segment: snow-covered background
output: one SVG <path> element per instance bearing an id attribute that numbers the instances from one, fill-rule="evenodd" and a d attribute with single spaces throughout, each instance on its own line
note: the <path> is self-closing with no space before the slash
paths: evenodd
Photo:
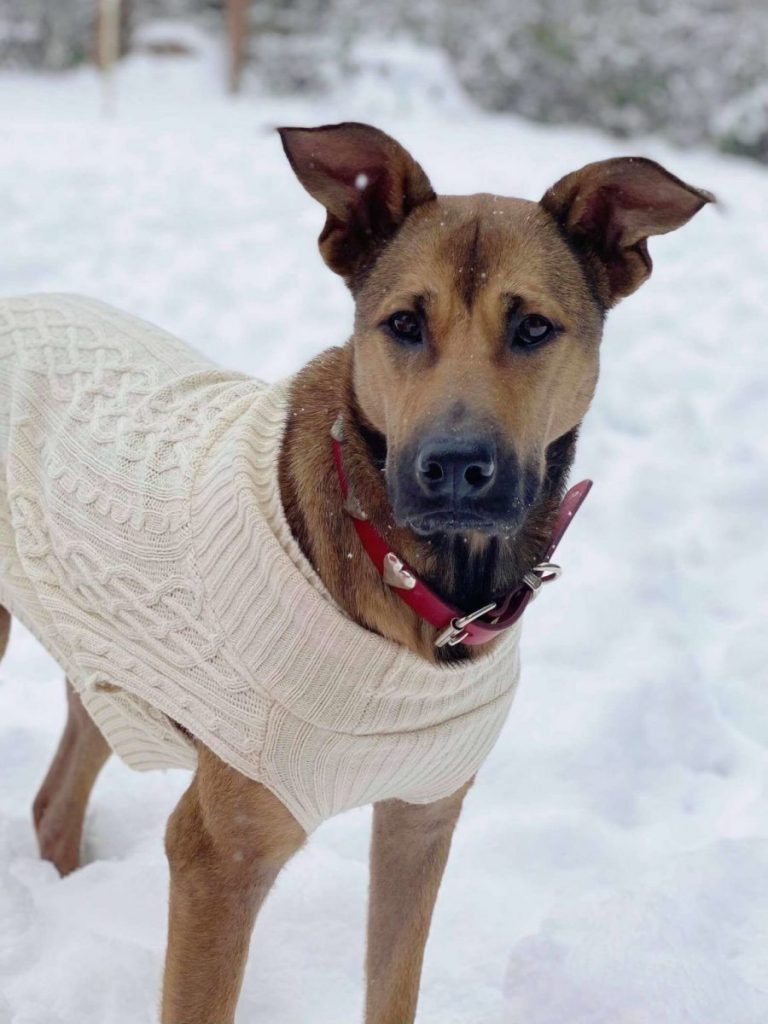
<path id="1" fill-rule="evenodd" d="M 431 0 L 118 0 L 123 11 L 121 41 L 123 52 L 141 49 L 147 27 L 161 16 L 189 20 L 202 30 L 221 31 L 228 5 L 242 1 L 247 7 L 249 31 L 244 51 L 246 75 L 274 92 L 332 93 L 340 81 L 365 65 L 386 63 L 404 38 L 422 45 L 409 64 L 410 75 L 420 76 L 425 46 L 435 48 L 476 102 L 493 111 L 513 111 L 540 122 L 586 124 L 625 137 L 651 130 L 680 144 L 709 144 L 729 153 L 749 155 L 768 165 L 768 86 L 765 67 L 768 48 L 768 5 L 765 0 L 474 0 L 470 3 Z M 92 52 L 96 0 L 1 0 L 0 5 L 0 67 L 34 67 L 58 70 L 82 63 Z M 359 39 L 379 36 L 375 51 L 358 47 Z"/>
<path id="2" fill-rule="evenodd" d="M 356 118 L 375 122 L 409 146 L 442 192 L 489 191 L 537 198 L 558 176 L 591 160 L 628 152 L 647 154 L 722 199 L 679 233 L 654 241 L 655 276 L 609 318 L 598 395 L 584 427 L 576 473 L 595 477 L 595 490 L 561 549 L 566 575 L 526 615 L 523 686 L 504 733 L 467 802 L 438 904 L 426 958 L 420 1024 L 764 1024 L 768 1017 L 768 736 L 765 515 L 768 495 L 765 405 L 768 392 L 768 172 L 753 163 L 671 148 L 646 137 L 621 144 L 587 131 L 536 127 L 507 116 L 481 114 L 464 101 L 437 58 L 404 46 L 388 49 L 386 77 L 372 64 L 322 101 L 281 99 L 252 92 L 235 101 L 223 99 L 218 57 L 195 39 L 197 58 L 130 58 L 118 71 L 116 114 L 102 118 L 98 80 L 90 70 L 49 77 L 6 72 L 0 78 L 0 294 L 69 289 L 104 299 L 174 331 L 225 364 L 273 379 L 294 370 L 319 350 L 347 337 L 352 301 L 316 255 L 315 239 L 324 218 L 288 169 L 272 126 Z M 167 873 L 161 844 L 165 819 L 188 780 L 183 773 L 138 775 L 113 760 L 104 772 L 91 802 L 83 869 L 63 880 L 37 857 L 28 810 L 64 722 L 63 690 L 58 668 L 19 627 L 0 671 L 0 1024 L 152 1024 L 165 940 Z M 242 1024 L 334 1024 L 361 1019 L 368 809 L 326 823 L 284 872 L 256 927 L 238 1018 Z"/>

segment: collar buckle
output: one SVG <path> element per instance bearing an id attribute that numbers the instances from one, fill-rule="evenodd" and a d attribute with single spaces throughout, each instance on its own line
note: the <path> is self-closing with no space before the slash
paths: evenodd
<path id="1" fill-rule="evenodd" d="M 474 611 L 463 616 L 453 618 L 450 623 L 437 637 L 434 642 L 435 647 L 441 647 L 446 645 L 455 646 L 463 642 L 470 634 L 464 629 L 467 625 L 496 608 L 496 602 L 492 602 Z"/>

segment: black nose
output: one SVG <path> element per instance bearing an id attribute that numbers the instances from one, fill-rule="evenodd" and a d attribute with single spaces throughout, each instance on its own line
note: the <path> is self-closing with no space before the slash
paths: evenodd
<path id="1" fill-rule="evenodd" d="M 487 440 L 474 440 L 462 441 L 450 438 L 431 438 L 424 441 L 417 452 L 416 461 L 416 477 L 421 490 L 432 497 L 459 499 L 470 499 L 482 496 L 490 489 L 496 475 L 497 464 L 495 443 Z"/>

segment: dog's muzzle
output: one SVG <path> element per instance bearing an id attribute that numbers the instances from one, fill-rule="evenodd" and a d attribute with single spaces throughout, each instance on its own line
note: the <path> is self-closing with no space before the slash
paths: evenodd
<path id="1" fill-rule="evenodd" d="M 427 436 L 400 453 L 388 475 L 391 499 L 396 520 L 422 535 L 440 532 L 469 532 L 497 533 L 512 531 L 518 527 L 539 492 L 539 481 L 536 472 L 524 474 L 514 453 L 504 451 L 492 436 L 457 437 L 445 434 Z"/>

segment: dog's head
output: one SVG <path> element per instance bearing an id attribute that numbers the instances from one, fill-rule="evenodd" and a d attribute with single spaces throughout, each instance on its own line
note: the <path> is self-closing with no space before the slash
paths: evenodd
<path id="1" fill-rule="evenodd" d="M 280 131 L 288 158 L 301 183 L 325 208 L 328 216 L 318 244 L 326 264 L 346 280 L 355 298 L 354 383 L 357 405 L 368 425 L 386 442 L 386 480 L 396 521 L 418 532 L 512 534 L 541 493 L 554 443 L 576 428 L 590 404 L 598 373 L 598 353 L 605 311 L 638 287 L 652 271 L 646 239 L 681 227 L 713 196 L 685 184 L 649 159 L 624 157 L 591 164 L 561 179 L 537 202 L 489 195 L 437 196 L 421 166 L 393 139 L 371 126 L 349 123 L 312 129 L 287 128 Z"/>

